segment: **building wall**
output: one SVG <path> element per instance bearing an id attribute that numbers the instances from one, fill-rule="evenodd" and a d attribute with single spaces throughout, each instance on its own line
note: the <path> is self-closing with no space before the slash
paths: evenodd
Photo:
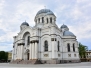
<path id="1" fill-rule="evenodd" d="M 86 61 L 91 61 L 91 50 L 87 50 L 89 51 L 86 51 Z"/>
<path id="2" fill-rule="evenodd" d="M 37 59 L 43 61 L 41 62 L 45 63 L 45 61 L 49 63 L 52 63 L 54 60 L 54 63 L 60 63 L 60 61 L 64 60 L 66 62 L 71 62 L 69 61 L 76 62 L 74 61 L 78 62 L 80 60 L 79 57 L 78 47 L 78 43 L 76 39 L 76 36 L 63 36 L 63 31 L 65 30 L 61 31 L 63 30 L 57 26 L 56 23 L 56 16 L 54 15 L 47 15 L 44 13 L 42 14 L 41 14 L 35 17 L 35 25 L 36 26 L 32 27 L 25 25 L 21 25 L 21 27 L 20 25 L 21 29 L 17 36 L 14 37 L 13 52 L 13 58 L 11 59 L 16 60 L 18 60 L 16 59 L 23 60 L 21 59 L 27 60 L 28 54 L 29 53 L 30 55 L 36 55 L 35 53 L 36 51 L 37 50 L 37 58 Z M 44 51 L 44 41 L 47 40 L 48 42 L 48 51 Z M 70 52 L 68 52 L 67 43 L 70 43 Z M 30 44 L 28 45 L 27 43 L 28 39 L 27 41 L 28 36 L 30 36 Z M 75 45 L 75 52 L 73 52 L 73 42 Z M 42 17 L 44 17 L 44 24 L 42 21 Z M 50 17 L 52 17 L 52 21 L 50 24 Z M 58 49 L 58 40 L 59 42 L 59 52 Z M 40 22 L 38 22 L 38 20 L 40 17 Z M 47 22 L 46 18 L 47 19 L 48 17 L 48 24 Z M 29 60 L 31 60 L 31 57 L 29 57 Z M 34 53 L 32 53 L 33 51 L 35 52 Z M 34 57 L 32 60 L 35 59 Z M 68 29 L 69 28 L 65 29 L 68 30 Z M 36 46 L 37 44 L 37 49 Z M 33 49 L 35 49 L 35 51 Z"/>
<path id="3" fill-rule="evenodd" d="M 41 60 L 49 60 L 53 59 L 52 54 L 52 48 L 53 42 L 52 44 L 51 38 L 56 38 L 56 47 L 57 45 L 58 40 L 60 43 L 60 51 L 58 52 L 56 48 L 56 52 L 57 51 L 55 54 L 57 59 L 60 60 L 79 60 L 78 45 L 78 43 L 75 38 L 71 37 L 74 39 L 67 39 L 63 38 L 62 40 L 61 33 L 61 32 L 54 27 L 49 28 L 43 29 L 42 29 L 39 35 L 38 31 L 39 33 L 39 30 L 33 30 L 29 29 L 29 28 L 24 30 L 24 31 L 21 32 L 19 36 L 17 36 L 17 39 L 14 44 L 15 46 L 14 50 L 14 54 L 17 54 L 15 55 L 14 56 L 14 60 L 17 59 L 19 59 L 20 55 L 17 47 L 17 43 L 24 42 L 25 43 L 24 48 L 27 48 L 23 50 L 25 51 L 23 52 L 25 52 L 26 50 L 30 48 L 27 46 L 27 36 L 30 36 L 30 41 L 33 40 L 37 40 L 35 39 L 39 40 L 38 51 L 38 58 Z M 47 40 L 48 42 L 48 52 L 44 52 L 44 41 Z M 30 32 L 30 34 L 27 34 L 25 38 L 26 41 L 22 40 L 23 35 L 24 35 L 25 32 Z M 67 43 L 70 43 L 70 47 L 71 51 L 69 53 L 67 50 Z M 72 44 L 75 43 L 75 52 L 73 52 L 73 49 Z M 34 36 L 38 35 L 36 36 L 40 35 L 40 37 L 32 37 Z M 23 53 L 23 54 L 24 55 L 26 54 Z M 71 56 L 68 55 L 71 54 Z M 76 56 L 73 55 L 76 54 Z M 21 40 L 19 40 L 20 38 Z M 55 35 L 52 35 L 53 34 Z"/>
<path id="4" fill-rule="evenodd" d="M 11 62 L 12 58 L 12 51 L 11 51 L 9 52 L 8 53 L 8 60 L 10 60 Z"/>

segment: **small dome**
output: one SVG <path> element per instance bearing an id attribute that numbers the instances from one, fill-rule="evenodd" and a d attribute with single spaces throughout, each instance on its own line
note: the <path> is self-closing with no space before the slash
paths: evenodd
<path id="1" fill-rule="evenodd" d="M 38 15 L 42 13 L 47 13 L 55 15 L 54 14 L 50 9 L 42 9 L 38 11 L 36 15 Z"/>
<path id="2" fill-rule="evenodd" d="M 67 26 L 63 24 L 61 27 L 62 28 L 69 28 Z"/>
<path id="3" fill-rule="evenodd" d="M 63 36 L 75 36 L 72 32 L 68 31 L 64 31 Z"/>
<path id="4" fill-rule="evenodd" d="M 24 25 L 29 26 L 29 25 L 26 21 L 22 23 L 21 26 Z"/>

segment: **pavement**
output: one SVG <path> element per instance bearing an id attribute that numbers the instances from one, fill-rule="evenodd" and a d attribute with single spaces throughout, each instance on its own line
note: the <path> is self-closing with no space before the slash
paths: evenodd
<path id="1" fill-rule="evenodd" d="M 53 68 L 91 68 L 91 62 L 83 62 L 79 63 L 72 63 L 58 64 L 14 64 L 4 63 L 0 63 L 0 68 L 50 68 L 48 67 Z"/>

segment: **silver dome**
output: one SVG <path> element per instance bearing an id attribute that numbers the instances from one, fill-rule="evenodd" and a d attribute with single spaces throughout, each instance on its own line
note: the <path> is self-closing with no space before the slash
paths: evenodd
<path id="1" fill-rule="evenodd" d="M 38 11 L 36 15 L 38 15 L 42 13 L 51 14 L 49 15 L 54 15 L 54 13 L 49 9 L 42 9 Z"/>
<path id="2" fill-rule="evenodd" d="M 64 31 L 63 34 L 63 36 L 75 36 L 72 32 L 68 31 Z"/>
<path id="3" fill-rule="evenodd" d="M 29 25 L 26 21 L 22 23 L 21 26 L 24 25 L 29 26 Z"/>
<path id="4" fill-rule="evenodd" d="M 61 27 L 62 28 L 69 28 L 67 26 L 63 24 Z"/>

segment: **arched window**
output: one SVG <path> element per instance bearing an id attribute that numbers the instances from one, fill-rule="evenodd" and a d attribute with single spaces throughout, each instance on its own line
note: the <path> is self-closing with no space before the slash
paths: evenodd
<path id="1" fill-rule="evenodd" d="M 48 40 L 44 41 L 44 51 L 48 51 L 48 41 L 46 41 Z"/>
<path id="2" fill-rule="evenodd" d="M 27 45 L 29 45 L 30 40 L 30 36 L 28 36 L 27 41 Z"/>
<path id="3" fill-rule="evenodd" d="M 73 50 L 75 53 L 75 44 L 73 42 Z"/>
<path id="4" fill-rule="evenodd" d="M 42 23 L 44 23 L 44 17 L 42 17 Z"/>
<path id="5" fill-rule="evenodd" d="M 47 24 L 48 22 L 48 17 L 47 19 Z"/>
<path id="6" fill-rule="evenodd" d="M 68 42 L 67 47 L 69 53 L 70 51 L 70 44 Z"/>
<path id="7" fill-rule="evenodd" d="M 40 23 L 40 18 L 38 18 L 38 22 Z"/>
<path id="8" fill-rule="evenodd" d="M 50 23 L 52 23 L 52 16 L 50 19 Z"/>
<path id="9" fill-rule="evenodd" d="M 59 48 L 59 40 L 58 43 L 58 51 L 60 51 Z"/>

